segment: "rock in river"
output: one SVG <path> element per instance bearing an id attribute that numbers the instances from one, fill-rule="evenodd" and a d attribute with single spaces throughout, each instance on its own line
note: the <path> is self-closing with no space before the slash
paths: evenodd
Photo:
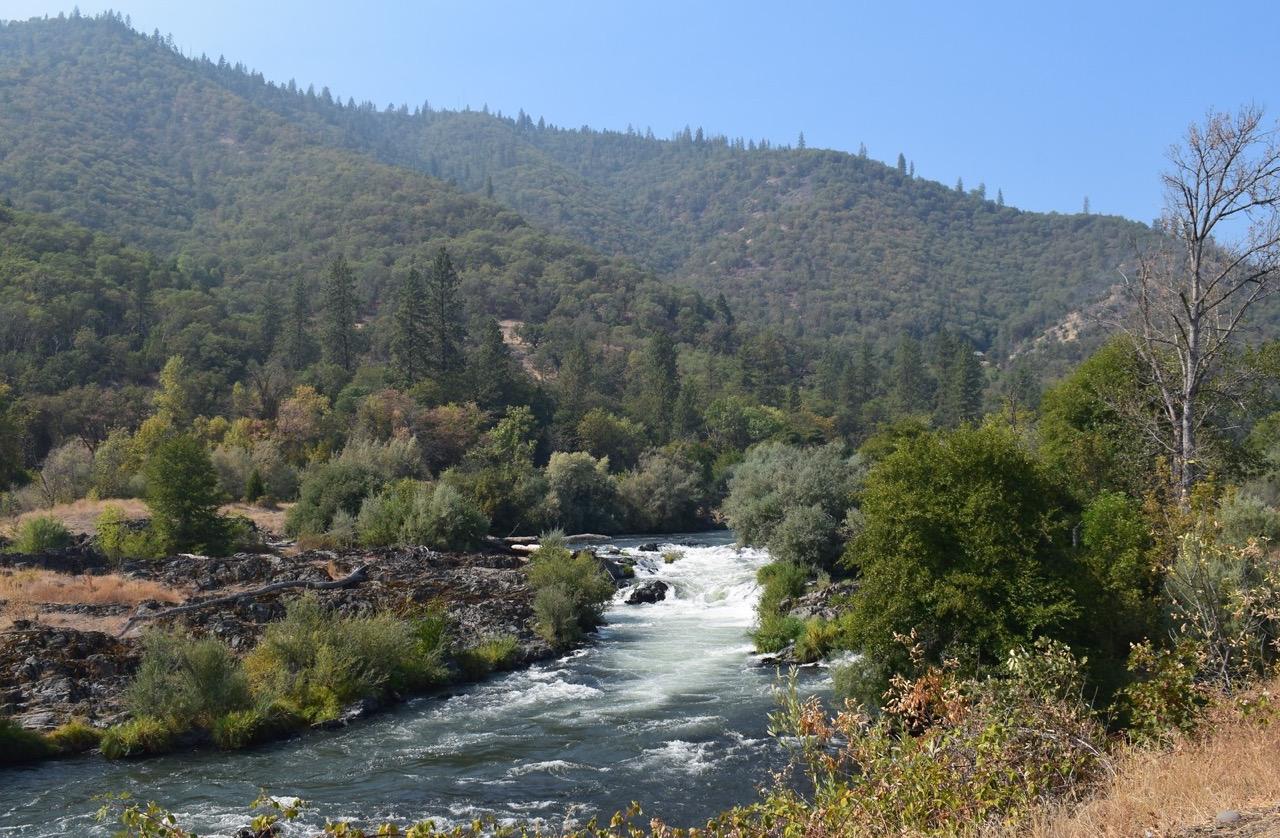
<path id="1" fill-rule="evenodd" d="M 654 603 L 664 600 L 670 586 L 665 582 L 658 580 L 650 580 L 634 587 L 626 599 L 626 604 L 639 604 Z"/>

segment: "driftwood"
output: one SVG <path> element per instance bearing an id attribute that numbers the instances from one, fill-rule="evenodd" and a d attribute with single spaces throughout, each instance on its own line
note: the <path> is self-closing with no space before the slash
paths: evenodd
<path id="1" fill-rule="evenodd" d="M 326 582 L 318 582 L 303 580 L 291 580 L 273 583 L 259 588 L 153 612 L 131 616 L 117 635 L 122 638 L 137 624 L 144 621 L 168 617 L 228 603 L 243 599 L 256 597 L 287 589 L 330 590 L 351 587 L 369 580 L 367 565 L 360 565 L 343 578 Z"/>

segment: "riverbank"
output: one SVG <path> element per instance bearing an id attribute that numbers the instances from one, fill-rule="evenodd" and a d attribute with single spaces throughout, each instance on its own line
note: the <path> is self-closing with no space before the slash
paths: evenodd
<path id="1" fill-rule="evenodd" d="M 94 822 L 103 791 L 129 792 L 136 801 L 156 800 L 201 834 L 232 835 L 244 824 L 245 805 L 265 789 L 276 795 L 300 797 L 310 803 L 303 826 L 318 833 L 326 818 L 356 818 L 366 822 L 434 818 L 438 824 L 466 824 L 483 817 L 541 824 L 550 831 L 624 808 L 634 799 L 673 823 L 696 824 L 722 810 L 750 800 L 785 763 L 785 755 L 768 733 L 768 714 L 776 708 L 777 673 L 752 653 L 750 636 L 759 589 L 755 572 L 769 560 L 765 551 L 735 548 L 731 532 L 619 538 L 596 547 L 603 554 L 615 549 L 635 567 L 635 585 L 659 580 L 669 586 L 664 599 L 653 604 L 627 605 L 622 591 L 607 608 L 604 625 L 580 648 L 483 681 L 395 705 L 358 722 L 244 751 L 205 749 L 140 760 L 66 759 L 6 770 L 0 789 L 0 833 L 42 838 L 65 835 L 110 836 L 114 827 Z M 815 668 L 800 673 L 804 690 L 829 690 L 826 670 Z M 672 551 L 682 555 L 670 564 L 662 556 Z"/>
<path id="2" fill-rule="evenodd" d="M 524 570 L 527 558 L 509 551 L 451 555 L 420 548 L 304 552 L 296 555 L 240 554 L 225 558 L 187 556 L 115 566 L 90 548 L 82 547 L 36 556 L 0 555 L 0 575 L 11 591 L 28 593 L 18 610 L 26 616 L 15 617 L 10 603 L 10 626 L 0 633 L 0 672 L 4 675 L 3 712 L 27 730 L 46 733 L 74 721 L 98 730 L 126 721 L 125 692 L 140 663 L 140 635 L 148 626 L 219 640 L 240 656 L 254 648 L 267 626 L 284 616 L 287 602 L 306 591 L 336 620 L 384 614 L 407 615 L 428 611 L 443 617 L 448 636 L 437 688 L 476 681 L 491 671 L 520 668 L 562 653 L 534 630 L 533 592 Z M 351 722 L 411 696 L 412 692 L 391 691 L 353 703 L 323 725 Z M 624 577 L 620 563 L 601 560 L 617 579 Z M 207 737 L 187 737 L 183 745 L 205 744 Z M 281 735 L 291 735 L 306 727 L 292 724 Z M 131 606 L 140 591 L 148 596 Z"/>

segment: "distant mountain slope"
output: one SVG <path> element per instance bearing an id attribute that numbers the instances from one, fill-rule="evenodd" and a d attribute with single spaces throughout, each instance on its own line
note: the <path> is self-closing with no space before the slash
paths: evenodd
<path id="1" fill-rule="evenodd" d="M 587 247 L 534 228 L 514 212 L 419 172 L 383 163 L 277 115 L 218 84 L 163 43 L 140 36 L 113 18 L 14 23 L 0 29 L 0 193 L 21 208 L 50 213 L 172 257 L 183 274 L 203 287 L 224 287 L 227 299 L 242 309 L 257 306 L 255 292 L 282 287 L 298 273 L 319 278 L 328 260 L 341 250 L 355 263 L 364 300 L 371 304 L 383 295 L 393 271 L 445 244 L 462 270 L 471 301 L 493 313 L 540 322 L 555 312 L 568 318 L 624 320 L 634 291 L 652 281 L 631 263 L 598 256 Z"/>
<path id="2" fill-rule="evenodd" d="M 945 327 L 968 336 L 980 348 L 1008 354 L 1107 289 L 1145 226 L 1114 217 L 1027 213 L 917 178 L 855 155 L 819 150 L 756 148 L 693 133 L 665 142 L 635 134 L 558 129 L 485 113 L 375 108 L 274 84 L 224 62 L 184 59 L 161 41 L 138 35 L 114 18 L 14 23 L 0 30 L 0 192 L 22 207 L 55 213 L 176 257 L 207 284 L 264 286 L 301 270 L 313 272 L 338 248 L 355 258 L 372 301 L 407 254 L 447 241 L 458 253 L 472 290 L 496 314 L 539 322 L 558 307 L 571 320 L 587 299 L 597 313 L 647 281 L 639 265 L 670 281 L 727 297 L 740 318 L 808 337 L 868 334 L 886 343 L 903 330 L 924 334 Z"/>
<path id="3" fill-rule="evenodd" d="M 974 190 L 964 193 L 852 154 L 812 149 L 748 148 L 722 138 L 700 139 L 692 134 L 666 142 L 637 134 L 540 127 L 524 114 L 508 119 L 480 112 L 382 110 L 275 87 L 232 67 L 205 66 L 211 77 L 317 135 L 389 162 L 446 177 L 471 192 L 489 192 L 536 222 L 609 253 L 633 258 L 656 272 L 714 294 L 721 291 L 750 319 L 775 324 L 794 334 L 830 335 L 869 330 L 889 337 L 904 329 L 924 334 L 945 326 L 968 335 L 979 347 L 1006 350 L 1026 342 L 1106 290 L 1149 228 L 1118 217 L 1032 213 L 1004 206 Z"/>

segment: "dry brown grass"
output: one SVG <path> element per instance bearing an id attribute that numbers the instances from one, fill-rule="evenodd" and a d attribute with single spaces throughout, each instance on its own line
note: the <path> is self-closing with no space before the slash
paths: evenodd
<path id="1" fill-rule="evenodd" d="M 32 616 L 38 612 L 40 606 L 50 604 L 111 604 L 132 606 L 149 599 L 170 603 L 180 602 L 183 598 L 182 592 L 153 581 L 133 579 L 116 574 L 95 575 L 81 574 L 64 574 L 38 569 L 0 570 L 0 600 L 4 601 L 0 616 L 8 620 Z"/>
<path id="2" fill-rule="evenodd" d="M 82 499 L 71 503 L 27 512 L 13 518 L 0 521 L 0 531 L 12 535 L 23 521 L 31 518 L 50 516 L 59 520 L 73 533 L 96 534 L 95 522 L 106 506 L 116 506 L 122 509 L 128 519 L 138 519 L 149 517 L 148 509 L 143 501 L 136 499 L 128 499 L 94 500 Z"/>
<path id="3" fill-rule="evenodd" d="M 1212 711 L 1201 740 L 1183 742 L 1166 751 L 1132 750 L 1118 757 L 1115 774 L 1089 801 L 1075 808 L 1046 815 L 1028 831 L 1034 838 L 1081 838 L 1097 836 L 1169 835 L 1212 822 L 1219 811 L 1268 808 L 1280 801 L 1280 718 L 1274 711 L 1248 719 L 1231 705 Z M 1275 696 L 1280 682 L 1272 682 L 1268 695 Z"/>
<path id="4" fill-rule="evenodd" d="M 107 506 L 119 507 L 127 519 L 135 520 L 150 517 L 146 503 L 139 499 L 118 499 L 96 500 L 81 499 L 72 503 L 56 505 L 50 508 L 31 511 L 12 518 L 0 519 L 0 533 L 12 536 L 21 522 L 34 517 L 50 516 L 60 520 L 72 533 L 96 535 L 96 521 Z M 222 513 L 229 515 L 239 515 L 250 519 L 261 529 L 277 535 L 284 533 L 284 516 L 291 504 L 284 504 L 272 509 L 241 503 L 234 503 L 222 506 Z"/>

